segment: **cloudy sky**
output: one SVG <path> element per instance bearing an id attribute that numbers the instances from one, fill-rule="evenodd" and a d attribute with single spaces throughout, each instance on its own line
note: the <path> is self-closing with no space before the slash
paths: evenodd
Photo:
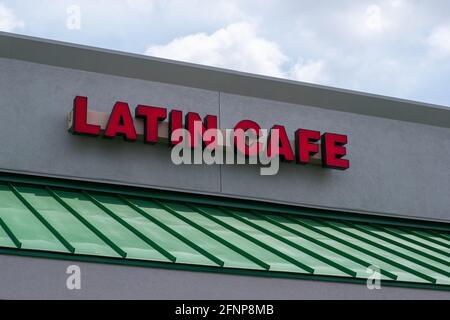
<path id="1" fill-rule="evenodd" d="M 235 0 L 68 0 L 0 0 L 0 30 L 17 33 L 179 60 L 342 88 L 368 92 L 450 106 L 450 0 L 310 0 Z"/>

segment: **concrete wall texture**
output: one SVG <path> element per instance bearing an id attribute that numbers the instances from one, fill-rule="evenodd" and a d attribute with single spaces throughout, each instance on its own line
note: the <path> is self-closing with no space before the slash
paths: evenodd
<path id="1" fill-rule="evenodd" d="M 0 170 L 143 186 L 254 199 L 300 205 L 305 205 L 345 210 L 450 221 L 449 205 L 450 177 L 450 128 L 309 106 L 190 87 L 53 66 L 0 57 L 0 147 Z M 203 116 L 207 114 L 218 115 L 221 128 L 233 128 L 236 122 L 245 118 L 255 120 L 265 129 L 275 124 L 285 125 L 291 140 L 295 129 L 302 128 L 348 134 L 348 157 L 351 169 L 344 171 L 324 169 L 317 166 L 302 166 L 284 163 L 276 176 L 259 176 L 259 166 L 239 165 L 187 165 L 177 166 L 171 163 L 170 150 L 166 145 L 145 145 L 139 142 L 131 143 L 122 141 L 70 135 L 67 130 L 67 117 L 76 95 L 88 96 L 89 108 L 99 111 L 110 112 L 116 100 L 127 101 L 132 109 L 139 103 L 196 112 Z"/>
<path id="2" fill-rule="evenodd" d="M 169 270 L 153 268 L 132 267 L 117 265 L 108 265 L 92 263 L 11 256 L 0 256 L 0 269 L 2 273 L 0 280 L 0 299 L 362 299 L 450 299 L 450 292 L 444 291 L 391 287 L 385 286 L 381 282 L 381 288 L 369 290 L 365 284 L 354 284 L 331 282 L 243 276 L 198 272 Z M 72 265 L 80 267 L 80 279 L 81 289 L 68 290 L 66 283 L 69 276 L 66 272 L 67 268 Z"/>

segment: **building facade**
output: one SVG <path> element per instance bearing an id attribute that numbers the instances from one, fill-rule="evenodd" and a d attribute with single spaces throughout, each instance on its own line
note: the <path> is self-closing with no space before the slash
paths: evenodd
<path id="1" fill-rule="evenodd" d="M 0 298 L 110 298 L 215 299 L 392 298 L 450 298 L 450 108 L 248 74 L 59 42 L 0 33 Z M 231 129 L 243 120 L 250 120 L 263 128 L 283 126 L 295 157 L 309 145 L 321 151 L 306 153 L 311 163 L 282 162 L 276 175 L 260 175 L 261 165 L 239 164 L 173 164 L 170 135 L 177 118 L 173 110 L 178 111 L 185 125 L 188 113 L 214 117 L 218 128 Z M 348 160 L 349 168 L 325 168 L 324 157 L 333 153 L 324 151 L 324 133 L 346 136 L 347 141 L 333 144 L 345 149 L 345 154 L 334 154 L 335 159 Z M 142 117 L 135 117 L 136 106 L 150 106 L 166 110 L 167 115 L 147 127 Z M 318 131 L 323 139 L 305 139 L 303 146 L 296 137 L 298 129 Z M 70 288 L 71 275 L 80 273 L 81 288 Z M 155 144 L 143 143 L 151 128 L 159 141 Z M 127 121 L 133 123 L 136 139 L 124 132 Z M 122 103 L 124 113 L 113 116 L 117 103 Z M 379 275 L 381 288 L 369 289 L 367 282 L 376 283 Z M 75 130 L 76 115 L 81 129 Z"/>

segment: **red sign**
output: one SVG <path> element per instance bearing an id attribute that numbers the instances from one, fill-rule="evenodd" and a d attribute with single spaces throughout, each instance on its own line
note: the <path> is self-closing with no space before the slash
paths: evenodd
<path id="1" fill-rule="evenodd" d="M 167 142 L 173 146 L 182 142 L 182 138 L 172 136 L 175 130 L 185 128 L 189 133 L 189 146 L 193 148 L 202 147 L 208 147 L 213 148 L 217 142 L 203 133 L 207 130 L 217 130 L 217 115 L 207 115 L 202 119 L 198 113 L 190 112 L 186 113 L 183 122 L 183 111 L 173 110 L 169 112 L 166 108 L 153 106 L 139 105 L 135 108 L 134 118 L 128 104 L 120 101 L 116 102 L 110 114 L 106 115 L 88 110 L 87 97 L 77 96 L 74 100 L 71 118 L 70 131 L 75 134 L 94 136 L 102 136 L 109 139 L 120 137 L 127 141 L 133 142 L 138 140 L 138 135 L 142 135 L 144 143 L 152 144 L 156 143 L 162 138 L 167 138 Z M 300 128 L 294 132 L 294 149 L 289 140 L 285 127 L 281 125 L 274 125 L 271 130 L 278 130 L 277 140 L 267 138 L 267 152 L 269 156 L 279 156 L 282 161 L 293 162 L 304 165 L 309 163 L 320 153 L 322 167 L 343 170 L 349 169 L 349 160 L 342 158 L 346 155 L 347 135 L 327 132 L 322 134 L 317 131 Z M 238 122 L 232 130 L 253 131 L 258 135 L 261 131 L 259 124 L 254 121 L 245 119 Z M 251 147 L 244 145 L 240 151 L 247 156 L 260 152 L 261 147 L 258 143 Z M 102 120 L 107 116 L 107 122 L 102 124 Z M 165 121 L 168 117 L 168 126 Z M 234 139 L 238 139 L 237 134 Z"/>

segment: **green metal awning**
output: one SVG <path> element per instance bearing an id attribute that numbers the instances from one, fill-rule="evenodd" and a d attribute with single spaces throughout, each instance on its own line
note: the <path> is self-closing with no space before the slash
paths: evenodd
<path id="1" fill-rule="evenodd" d="M 278 277 L 356 282 L 364 283 L 369 275 L 367 267 L 380 267 L 383 284 L 422 287 L 450 290 L 450 227 L 445 224 L 418 222 L 411 220 L 362 216 L 354 214 L 252 202 L 109 185 L 16 175 L 3 173 L 0 177 L 0 254 L 7 254 L 156 267 Z"/>

